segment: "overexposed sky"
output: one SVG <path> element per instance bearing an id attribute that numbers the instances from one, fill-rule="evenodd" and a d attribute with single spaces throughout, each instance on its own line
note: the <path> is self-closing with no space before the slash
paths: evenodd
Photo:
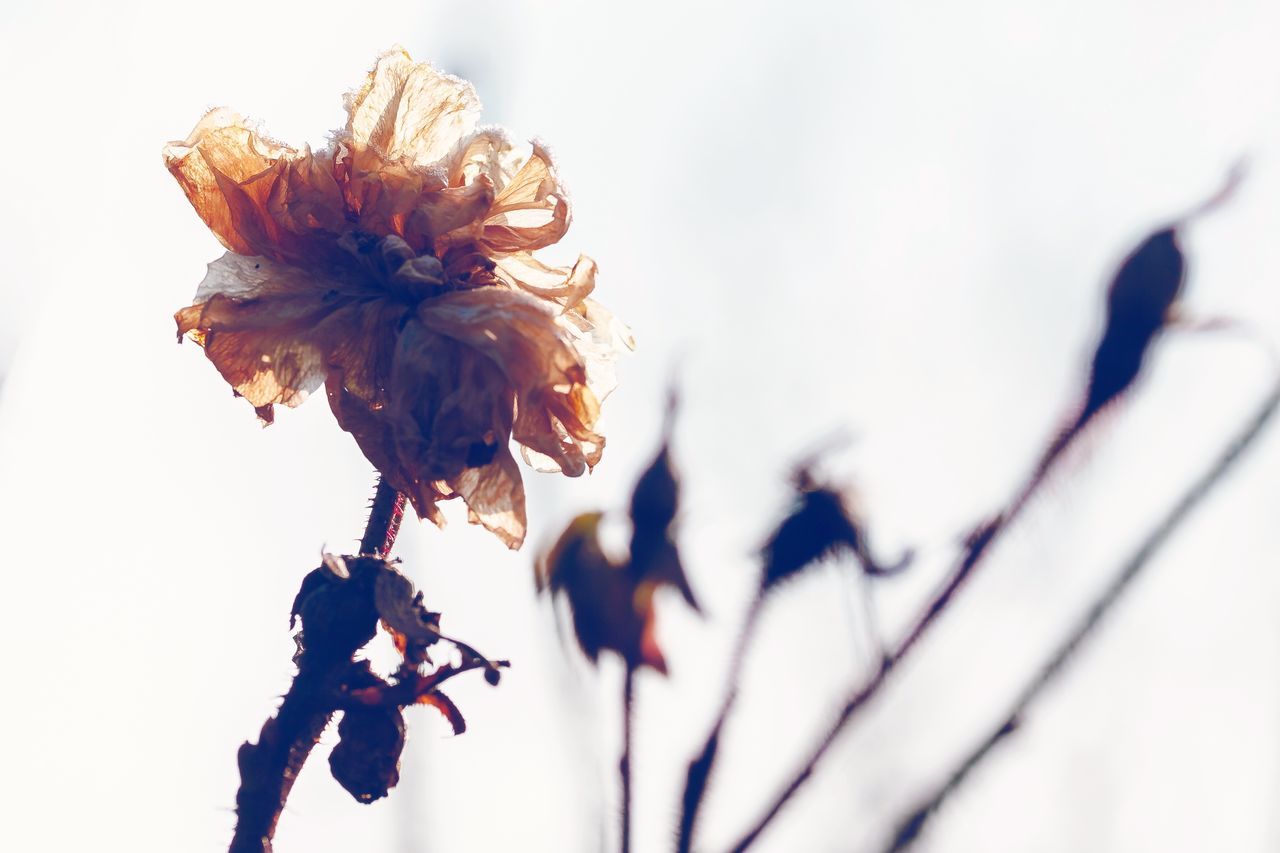
<path id="1" fill-rule="evenodd" d="M 1231 205 L 1190 229 L 1189 313 L 1246 318 L 1274 343 L 1280 326 L 1280 11 L 1267 2 L 887 3 L 228 3 L 48 3 L 0 10 L 0 66 L 8 83 L 0 230 L 0 545 L 9 565 L 0 619 L 12 679 L 0 716 L 8 733 L 5 834 L 19 850 L 219 851 L 230 837 L 238 744 L 254 736 L 291 676 L 287 607 L 321 551 L 353 548 L 372 481 L 370 466 L 317 399 L 261 429 L 195 347 L 174 345 L 171 312 L 187 303 L 218 247 L 160 163 L 163 142 L 184 137 L 206 108 L 225 104 L 261 120 L 276 138 L 319 146 L 344 119 L 340 97 L 392 43 L 476 82 L 489 121 L 550 142 L 576 206 L 564 248 L 600 261 L 599 299 L 632 325 L 641 343 L 605 408 L 606 459 L 591 477 L 573 481 L 529 473 L 531 544 L 514 555 L 454 510 L 446 533 L 408 521 L 397 552 L 452 632 L 516 664 L 497 690 L 461 677 L 452 693 L 472 726 L 458 739 L 430 711 L 412 712 L 402 787 L 372 808 L 358 805 L 328 777 L 323 748 L 304 772 L 281 822 L 277 851 L 598 851 L 615 836 L 618 669 L 565 663 L 547 606 L 532 597 L 531 557 L 576 510 L 625 507 L 628 486 L 656 445 L 664 383 L 675 371 L 685 392 L 676 450 L 687 484 L 680 541 L 709 618 L 699 622 L 673 597 L 660 615 L 672 677 L 639 682 L 636 851 L 667 850 L 684 767 L 719 697 L 721 669 L 754 577 L 753 551 L 786 502 L 781 483 L 793 459 L 841 428 L 857 437 L 829 468 L 857 488 L 882 550 L 917 546 L 921 563 L 878 595 L 886 622 L 896 626 L 930 588 L 965 529 L 1007 497 L 1071 402 L 1094 337 L 1107 274 L 1148 230 L 1209 194 L 1240 155 L 1252 158 L 1249 179 Z M 1275 850 L 1280 844 L 1280 622 L 1276 621 L 1280 439 L 1272 435 L 1189 525 L 1018 736 L 1000 750 L 935 822 L 922 851 Z M 1268 385 L 1267 355 L 1239 337 L 1185 334 L 1166 338 L 1140 390 L 1090 435 L 928 644 L 759 844 L 759 851 L 874 851 L 893 822 L 997 715 L 1056 637 Z M 808 749 L 867 656 L 849 574 L 831 567 L 782 591 L 766 618 L 703 820 L 702 849 L 730 844 Z"/>

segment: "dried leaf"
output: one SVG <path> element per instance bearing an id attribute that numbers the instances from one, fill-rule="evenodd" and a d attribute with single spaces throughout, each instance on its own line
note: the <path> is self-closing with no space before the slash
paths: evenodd
<path id="1" fill-rule="evenodd" d="M 444 694 L 438 690 L 433 691 L 422 695 L 417 698 L 417 704 L 432 706 L 439 711 L 451 725 L 455 736 L 463 734 L 466 730 L 466 721 L 457 706 Z"/>

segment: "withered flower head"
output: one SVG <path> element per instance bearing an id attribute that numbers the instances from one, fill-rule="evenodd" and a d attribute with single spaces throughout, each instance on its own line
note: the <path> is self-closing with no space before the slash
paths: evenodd
<path id="1" fill-rule="evenodd" d="M 323 384 L 336 419 L 393 487 L 408 494 L 419 515 L 442 524 L 438 501 L 461 496 L 473 522 L 483 524 L 512 548 L 520 547 L 526 530 L 524 490 L 509 444 L 514 437 L 530 465 L 576 477 L 598 462 L 605 439 L 595 431 L 600 401 L 612 388 L 612 360 L 619 344 L 631 345 L 625 330 L 589 296 L 595 285 L 596 265 L 585 255 L 570 267 L 548 266 L 533 254 L 561 239 L 570 224 L 570 205 L 546 148 L 517 146 L 498 128 L 476 128 L 481 106 L 471 85 L 394 51 L 381 56 L 362 86 L 346 97 L 347 124 L 324 150 L 297 149 L 272 141 L 231 110 L 207 113 L 186 140 L 165 146 L 164 159 L 196 210 L 229 251 L 211 264 L 192 305 L 177 312 L 178 331 L 198 343 L 226 380 L 270 423 L 274 404 L 296 406 Z"/>

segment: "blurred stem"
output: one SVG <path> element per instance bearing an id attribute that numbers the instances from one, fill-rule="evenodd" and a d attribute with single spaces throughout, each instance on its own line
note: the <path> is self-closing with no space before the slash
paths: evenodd
<path id="1" fill-rule="evenodd" d="M 945 580 L 901 639 L 886 651 L 882 665 L 850 694 L 837 717 L 804 764 L 755 824 L 731 849 L 737 853 L 748 848 L 757 838 L 808 779 L 849 721 L 875 696 L 897 665 L 908 656 L 953 600 L 955 595 L 971 576 L 974 569 L 989 552 L 1001 533 L 1015 521 L 1028 504 L 1028 489 L 1023 487 L 1004 512 L 978 527 L 969 537 L 962 552 Z"/>
<path id="2" fill-rule="evenodd" d="M 802 767 L 754 825 L 731 849 L 735 853 L 746 850 L 758 837 L 808 779 L 849 721 L 875 696 L 892 671 L 914 648 L 945 609 L 1002 532 L 1012 525 L 1029 503 L 1030 494 L 1043 479 L 1043 470 L 1039 469 L 1031 476 L 1031 486 L 1020 490 L 1004 512 L 976 530 L 970 537 L 965 550 L 946 580 L 901 640 L 890 650 L 881 669 L 851 693 L 836 719 Z M 1279 384 L 1217 463 L 1193 488 L 1170 516 L 1172 526 L 1166 531 L 1163 524 L 1156 532 L 1153 549 L 1159 545 L 1226 472 L 1239 455 L 1255 440 L 1280 403 Z M 1138 570 L 1150 555 L 1140 551 Z M 961 767 L 961 775 L 968 769 Z"/>
<path id="3" fill-rule="evenodd" d="M 678 853 L 689 853 L 699 813 L 718 748 L 718 742 L 723 727 L 738 695 L 738 686 L 747 648 L 757 626 L 765 598 L 765 591 L 762 587 L 751 602 L 729 664 L 725 694 L 718 713 L 702 749 L 696 759 L 689 764 L 682 800 L 682 808 L 677 845 Z"/>
<path id="4" fill-rule="evenodd" d="M 905 850 L 917 840 L 925 824 L 986 756 L 1021 724 L 1026 713 L 1043 692 L 1063 671 L 1067 664 L 1171 537 L 1259 436 L 1280 406 L 1280 384 L 1277 384 L 1240 433 L 1233 438 L 1214 461 L 1151 531 L 1069 633 L 1034 675 L 1007 712 L 984 739 L 955 767 L 942 784 L 900 823 L 894 837 L 884 850 L 889 853 Z"/>
<path id="5" fill-rule="evenodd" d="M 369 517 L 359 550 L 360 555 L 386 557 L 394 545 L 404 513 L 406 500 L 405 494 L 396 490 L 380 474 L 372 502 Z"/>
<path id="6" fill-rule="evenodd" d="M 625 670 L 623 705 L 623 751 L 620 763 L 622 794 L 621 821 L 621 853 L 631 853 L 631 805 L 632 801 L 631 762 L 633 734 L 633 701 L 635 669 L 628 663 Z"/>

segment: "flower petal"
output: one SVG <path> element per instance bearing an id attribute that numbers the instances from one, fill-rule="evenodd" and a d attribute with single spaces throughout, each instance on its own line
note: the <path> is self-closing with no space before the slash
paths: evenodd
<path id="1" fill-rule="evenodd" d="M 570 220 L 569 202 L 556 176 L 550 153 L 536 141 L 529 157 L 504 186 L 500 186 L 498 195 L 483 224 L 482 243 L 491 251 L 501 253 L 531 251 L 554 244 L 566 233 Z"/>
<path id="2" fill-rule="evenodd" d="M 591 258 L 581 254 L 572 267 L 551 267 L 526 251 L 495 257 L 497 275 L 513 287 L 550 301 L 555 301 L 567 308 L 575 307 L 594 290 L 597 271 L 597 266 Z"/>
<path id="3" fill-rule="evenodd" d="M 311 231 L 335 231 L 344 226 L 342 197 L 333 178 L 331 156 L 324 152 L 317 155 L 308 150 L 298 151 L 261 136 L 245 119 L 231 110 L 219 109 L 206 114 L 185 141 L 170 143 L 163 151 L 166 164 L 203 220 L 227 248 L 242 255 L 261 255 L 278 261 L 317 263 L 324 260 L 326 242 Z"/>
<path id="4" fill-rule="evenodd" d="M 378 377 L 389 373 L 392 330 L 411 308 L 395 301 L 364 299 L 362 291 L 348 282 L 259 257 L 247 257 L 228 252 L 209 265 L 209 271 L 198 290 L 194 304 L 176 313 L 179 335 L 187 334 L 197 342 L 227 381 L 255 407 L 264 408 L 279 403 L 295 407 L 317 388 L 335 364 L 345 372 L 346 381 L 371 403 L 377 400 Z"/>
<path id="5" fill-rule="evenodd" d="M 502 288 L 487 287 L 453 293 L 423 303 L 418 310 L 418 319 L 429 330 L 458 341 L 485 355 L 500 369 L 515 391 L 517 412 L 512 435 L 521 444 L 548 457 L 554 469 L 576 477 L 599 461 L 604 439 L 592 430 L 598 417 L 598 401 L 587 386 L 586 368 L 567 340 L 568 334 L 541 300 Z"/>
<path id="6" fill-rule="evenodd" d="M 402 50 L 394 50 L 380 56 L 361 89 L 346 96 L 346 106 L 349 116 L 347 130 L 353 144 L 358 147 L 371 147 L 391 159 L 402 160 L 421 169 L 441 161 L 478 122 L 481 105 L 470 83 L 440 72 L 427 63 L 416 63 Z"/>

